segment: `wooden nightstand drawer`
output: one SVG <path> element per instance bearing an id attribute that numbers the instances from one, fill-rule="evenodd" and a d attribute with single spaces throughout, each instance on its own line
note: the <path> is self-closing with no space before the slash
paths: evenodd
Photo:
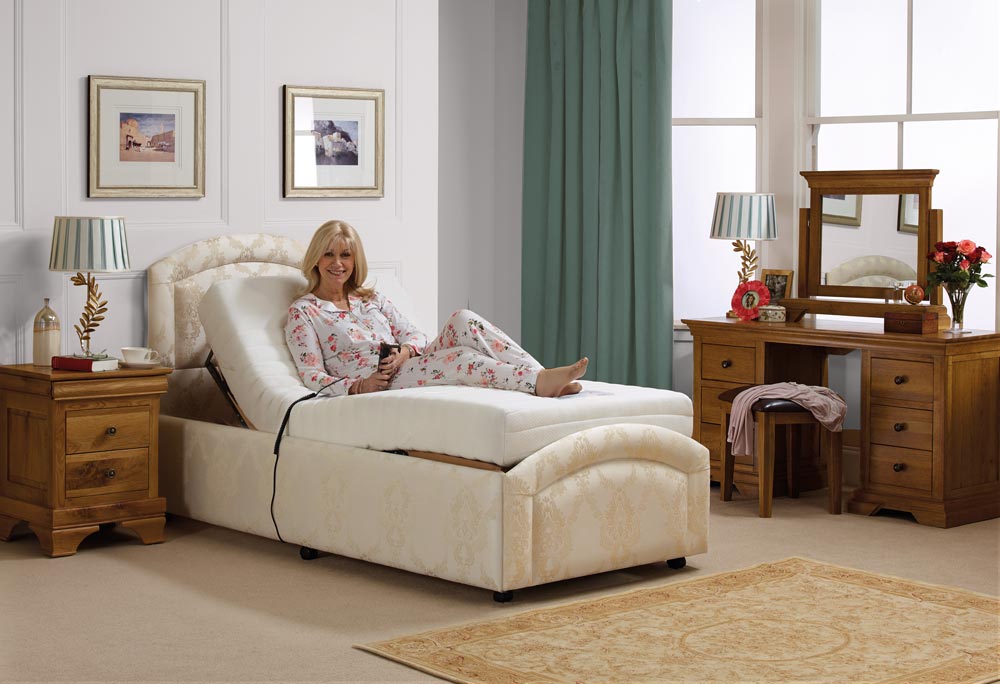
<path id="1" fill-rule="evenodd" d="M 754 382 L 755 372 L 755 349 L 751 347 L 711 344 L 703 344 L 701 365 L 702 369 L 702 378 L 709 380 L 719 380 L 736 383 L 748 384 Z"/>
<path id="2" fill-rule="evenodd" d="M 913 489 L 930 492 L 932 488 L 931 452 L 878 445 L 872 445 L 869 463 L 869 480 L 873 483 Z"/>
<path id="3" fill-rule="evenodd" d="M 880 358 L 873 358 L 871 364 L 871 396 L 894 400 L 909 400 L 930 403 L 933 399 L 934 368 L 933 363 Z"/>
<path id="4" fill-rule="evenodd" d="M 150 415 L 148 406 L 108 408 L 70 411 L 66 415 L 66 454 L 72 454 L 120 449 L 130 449 L 149 446 L 150 424 Z"/>
<path id="5" fill-rule="evenodd" d="M 747 383 L 714 383 L 711 385 L 703 385 L 700 402 L 701 410 L 701 421 L 708 423 L 721 423 L 722 419 L 721 405 L 718 399 L 719 394 L 728 389 L 744 386 Z"/>
<path id="6" fill-rule="evenodd" d="M 928 410 L 910 409 L 887 405 L 871 404 L 871 442 L 884 445 L 929 451 L 933 450 L 933 412 Z"/>
<path id="7" fill-rule="evenodd" d="M 65 485 L 67 498 L 124 492 L 147 490 L 149 482 L 148 449 L 133 449 L 93 454 L 67 456 Z"/>

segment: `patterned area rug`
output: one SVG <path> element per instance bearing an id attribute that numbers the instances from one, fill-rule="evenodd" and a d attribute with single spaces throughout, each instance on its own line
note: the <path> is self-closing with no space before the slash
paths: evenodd
<path id="1" fill-rule="evenodd" d="M 727 682 L 853 682 L 869 684 L 976 683 L 1000 681 L 1000 598 L 849 569 L 796 557 L 741 570 L 469 624 L 357 647 L 454 682 L 494 684 L 588 682 Z"/>

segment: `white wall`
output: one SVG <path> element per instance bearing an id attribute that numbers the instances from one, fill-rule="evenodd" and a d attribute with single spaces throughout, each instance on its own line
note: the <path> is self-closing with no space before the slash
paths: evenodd
<path id="1" fill-rule="evenodd" d="M 412 296 L 415 319 L 437 324 L 438 268 L 438 0 L 175 0 L 168 5 L 120 0 L 0 0 L 0 43 L 11 46 L 0 59 L 0 139 L 0 363 L 31 362 L 31 322 L 45 295 L 51 297 L 65 332 L 63 351 L 71 351 L 78 345 L 72 327 L 82 309 L 83 291 L 68 284 L 68 275 L 46 271 L 54 215 L 125 215 L 133 272 L 98 277 L 110 304 L 109 317 L 93 337 L 95 350 L 145 342 L 145 267 L 186 244 L 215 235 L 263 231 L 287 235 L 306 242 L 319 224 L 334 217 L 350 221 L 362 234 L 371 263 L 397 271 Z M 87 75 L 104 75 L 202 79 L 206 81 L 206 197 L 198 199 L 87 199 Z M 381 88 L 386 91 L 385 197 L 380 199 L 282 199 L 281 194 L 282 90 L 283 85 Z"/>
<path id="2" fill-rule="evenodd" d="M 443 319 L 457 308 L 472 308 L 519 341 L 520 335 L 521 219 L 524 86 L 527 0 L 440 0 L 440 72 L 439 277 L 439 316 Z"/>

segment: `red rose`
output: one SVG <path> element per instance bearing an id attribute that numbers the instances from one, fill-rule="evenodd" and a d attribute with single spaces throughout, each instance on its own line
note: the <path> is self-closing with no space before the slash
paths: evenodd
<path id="1" fill-rule="evenodd" d="M 974 241 L 967 239 L 962 239 L 957 246 L 957 251 L 962 254 L 968 256 L 972 254 L 976 251 L 977 247 Z"/>

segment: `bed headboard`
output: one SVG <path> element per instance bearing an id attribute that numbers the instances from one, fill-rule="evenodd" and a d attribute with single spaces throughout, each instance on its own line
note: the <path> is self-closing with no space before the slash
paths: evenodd
<path id="1" fill-rule="evenodd" d="M 170 376 L 168 393 L 162 398 L 161 411 L 170 415 L 236 425 L 237 416 L 216 387 L 204 364 L 209 351 L 198 313 L 201 298 L 215 282 L 235 278 L 268 275 L 300 275 L 300 265 L 305 249 L 299 242 L 283 236 L 258 233 L 221 236 L 191 244 L 152 264 L 147 270 L 148 302 L 147 310 L 149 338 L 148 345 L 159 352 L 164 364 L 175 369 Z"/>

